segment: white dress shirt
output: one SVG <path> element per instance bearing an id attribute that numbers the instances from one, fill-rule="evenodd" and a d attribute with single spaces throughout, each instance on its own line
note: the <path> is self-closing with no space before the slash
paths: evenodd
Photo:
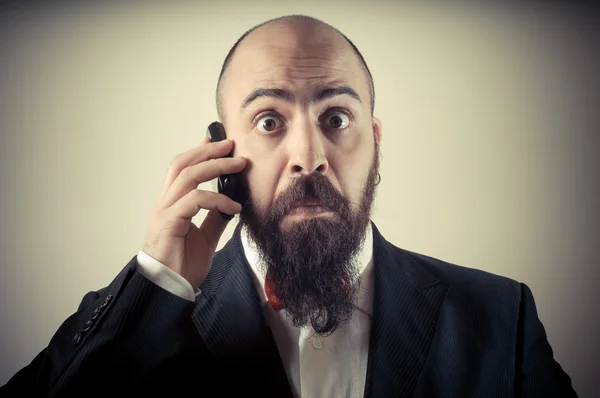
<path id="1" fill-rule="evenodd" d="M 265 277 L 256 246 L 244 229 L 240 232 L 245 256 L 253 271 L 255 286 L 268 315 L 271 329 L 292 390 L 296 397 L 362 397 L 364 393 L 368 354 L 374 283 L 372 252 L 373 252 L 372 229 L 369 223 L 364 244 L 356 259 L 361 276 L 361 286 L 353 314 L 349 322 L 339 326 L 334 333 L 326 337 L 317 336 L 311 327 L 295 328 L 285 316 L 285 310 L 274 311 L 268 301 L 264 288 Z M 152 282 L 180 297 L 193 301 L 200 291 L 195 292 L 190 283 L 177 273 L 151 257 L 141 250 L 137 258 L 137 270 Z"/>

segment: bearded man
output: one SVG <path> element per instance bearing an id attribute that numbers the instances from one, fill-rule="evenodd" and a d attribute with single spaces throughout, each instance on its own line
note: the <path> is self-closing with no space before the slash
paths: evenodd
<path id="1" fill-rule="evenodd" d="M 373 115 L 375 94 L 372 76 L 362 55 L 347 37 L 326 23 L 307 16 L 287 16 L 263 23 L 244 34 L 226 56 L 217 87 L 217 110 L 228 139 L 212 142 L 208 139 L 173 160 L 151 218 L 144 246 L 109 286 L 85 296 L 77 312 L 64 322 L 47 347 L 0 390 L 5 396 L 186 396 L 423 397 L 575 397 L 570 379 L 555 360 L 535 307 L 532 293 L 526 285 L 504 277 L 451 264 L 399 248 L 386 241 L 370 219 L 379 173 L 379 152 L 382 141 L 382 123 Z M 224 175 L 237 181 L 235 195 L 199 190 L 198 185 Z M 239 225 L 223 249 L 215 253 L 220 238 L 231 216 L 239 213 Z M 191 221 L 201 208 L 209 212 L 199 227 Z"/>

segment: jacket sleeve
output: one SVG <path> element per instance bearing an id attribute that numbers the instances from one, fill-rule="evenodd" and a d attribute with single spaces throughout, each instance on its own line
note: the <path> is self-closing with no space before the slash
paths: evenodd
<path id="1" fill-rule="evenodd" d="M 185 367 L 195 352 L 197 360 L 206 351 L 196 333 L 192 320 L 192 314 L 195 304 L 171 293 L 151 282 L 136 270 L 136 256 L 105 289 L 85 294 L 77 311 L 63 322 L 46 347 L 31 362 L 12 377 L 5 386 L 0 387 L 0 397 L 14 397 L 99 396 L 118 390 L 120 394 L 127 391 L 140 392 L 141 387 L 149 388 L 157 374 L 167 377 L 179 374 L 184 378 Z"/>
<path id="2" fill-rule="evenodd" d="M 548 341 L 544 327 L 538 316 L 533 294 L 526 284 L 521 283 L 521 304 L 520 309 L 518 343 L 519 348 L 518 355 L 520 366 L 517 377 L 520 381 L 520 390 L 516 395 L 525 398 L 531 398 L 535 397 L 546 398 L 558 397 L 563 398 L 577 397 L 569 377 L 553 357 L 553 351 Z"/>

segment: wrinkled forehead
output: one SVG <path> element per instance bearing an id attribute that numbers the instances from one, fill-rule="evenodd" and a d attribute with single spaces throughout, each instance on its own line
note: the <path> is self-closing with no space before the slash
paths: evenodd
<path id="1" fill-rule="evenodd" d="M 368 86 L 361 65 L 348 43 L 336 33 L 312 35 L 295 32 L 272 32 L 250 35 L 240 45 L 230 64 L 223 89 L 223 101 L 228 113 L 237 111 L 248 94 L 259 88 L 287 89 L 294 92 L 297 98 L 310 97 L 315 92 L 324 88 L 336 86 L 349 86 L 359 93 L 362 98 L 368 98 Z"/>
<path id="2" fill-rule="evenodd" d="M 271 83 L 284 83 L 290 85 L 307 86 L 332 80 L 351 79 L 354 73 L 353 66 L 347 54 L 335 48 L 328 48 L 323 46 L 308 48 L 285 46 L 274 44 L 265 44 L 260 46 L 256 46 L 248 51 L 240 52 L 237 65 L 231 64 L 231 82 L 238 87 L 248 87 L 258 84 Z"/>

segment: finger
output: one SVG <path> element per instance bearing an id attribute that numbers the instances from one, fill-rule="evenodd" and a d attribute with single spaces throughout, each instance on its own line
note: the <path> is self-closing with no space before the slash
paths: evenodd
<path id="1" fill-rule="evenodd" d="M 171 207 L 168 211 L 175 217 L 190 220 L 202 209 L 213 210 L 217 210 L 232 215 L 241 212 L 242 206 L 226 196 L 215 192 L 193 189 L 184 196 Z"/>
<path id="2" fill-rule="evenodd" d="M 216 158 L 224 156 L 231 152 L 233 144 L 231 140 L 224 140 L 219 142 L 211 143 L 209 137 L 205 137 L 200 145 L 176 156 L 172 159 L 163 186 L 163 192 L 165 192 L 182 170 L 189 166 L 212 158 Z"/>
<path id="3" fill-rule="evenodd" d="M 225 156 L 231 152 L 233 148 L 233 141 L 227 139 L 222 141 L 212 143 L 208 137 L 205 137 L 203 141 L 200 145 L 174 157 L 171 162 L 163 186 L 163 194 L 167 191 L 169 187 L 177 177 L 186 167 L 206 161 L 206 160 L 220 158 Z"/>
<path id="4" fill-rule="evenodd" d="M 232 158 L 223 158 L 207 161 L 188 167 L 182 171 L 169 188 L 162 199 L 162 206 L 169 207 L 185 195 L 192 190 L 197 188 L 199 184 L 213 179 L 224 174 L 232 174 L 240 172 L 246 166 L 247 160 L 241 157 L 236 157 Z"/>

